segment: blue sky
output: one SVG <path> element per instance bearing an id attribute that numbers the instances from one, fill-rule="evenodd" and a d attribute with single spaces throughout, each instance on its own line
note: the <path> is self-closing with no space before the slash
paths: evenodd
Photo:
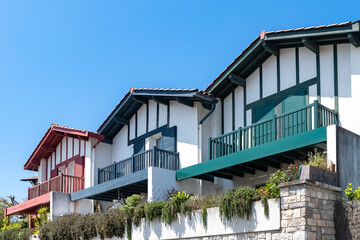
<path id="1" fill-rule="evenodd" d="M 53 123 L 95 131 L 125 94 L 132 87 L 179 88 L 196 88 L 203 89 L 223 71 L 262 30 L 268 31 L 359 20 L 360 1 L 355 1 L 347 4 L 333 1 L 268 1 L 263 3 L 251 1 L 196 1 L 192 0 L 172 1 L 117 1 L 51 1 L 47 0 L 29 1 L 15 1 L 0 1 L 0 117 L 1 134 L 0 143 L 0 196 L 15 195 L 18 200 L 24 200 L 27 195 L 28 183 L 19 182 L 20 179 L 36 175 L 32 172 L 23 170 L 23 166 L 52 122 Z"/>

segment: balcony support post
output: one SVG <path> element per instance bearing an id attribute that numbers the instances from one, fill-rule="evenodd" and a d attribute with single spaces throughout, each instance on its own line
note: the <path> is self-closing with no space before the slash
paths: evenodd
<path id="1" fill-rule="evenodd" d="M 318 102 L 316 99 L 314 102 L 314 129 L 318 128 Z"/>
<path id="2" fill-rule="evenodd" d="M 209 160 L 213 159 L 212 158 L 212 139 L 211 136 L 208 140 L 208 152 Z"/>

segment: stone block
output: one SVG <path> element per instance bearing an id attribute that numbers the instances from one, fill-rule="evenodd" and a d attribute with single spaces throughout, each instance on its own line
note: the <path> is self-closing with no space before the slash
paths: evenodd
<path id="1" fill-rule="evenodd" d="M 307 224 L 311 226 L 316 226 L 317 224 L 317 220 L 316 219 L 308 218 L 307 220 Z"/>

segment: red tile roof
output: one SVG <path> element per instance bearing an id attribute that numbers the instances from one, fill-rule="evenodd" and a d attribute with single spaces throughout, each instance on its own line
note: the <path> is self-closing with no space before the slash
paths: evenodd
<path id="1" fill-rule="evenodd" d="M 44 151 L 41 147 L 56 147 L 60 142 L 65 135 L 73 137 L 80 137 L 86 139 L 90 137 L 97 138 L 95 139 L 103 140 L 104 136 L 96 133 L 87 131 L 82 129 L 72 128 L 56 124 L 52 124 L 48 130 L 39 143 L 24 166 L 24 170 L 36 170 L 39 164 L 41 158 L 48 158 L 51 153 Z"/>

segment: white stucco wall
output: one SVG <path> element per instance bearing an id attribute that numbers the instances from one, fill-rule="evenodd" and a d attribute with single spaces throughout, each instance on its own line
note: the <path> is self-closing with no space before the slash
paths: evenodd
<path id="1" fill-rule="evenodd" d="M 352 112 L 353 122 L 352 131 L 356 133 L 356 134 L 360 134 L 360 125 L 359 127 L 360 117 L 359 107 L 360 99 L 360 48 L 356 48 L 351 45 L 350 44 L 351 64 L 351 74 L 352 94 L 352 98 L 353 102 L 352 107 L 353 108 Z"/>
<path id="2" fill-rule="evenodd" d="M 127 126 L 124 126 L 118 134 L 113 138 L 112 151 L 111 155 L 112 159 L 111 162 L 117 162 L 129 157 L 133 154 L 133 149 L 132 145 L 130 146 L 128 146 L 128 133 Z"/>
<path id="3" fill-rule="evenodd" d="M 338 86 L 339 102 L 340 122 L 341 126 L 349 130 L 353 131 L 353 104 L 358 105 L 354 101 L 354 96 L 352 93 L 358 94 L 353 88 L 351 78 L 351 65 L 350 44 L 340 44 L 337 46 L 338 64 L 338 78 L 339 88 Z"/>
<path id="4" fill-rule="evenodd" d="M 304 82 L 317 76 L 316 68 L 316 54 L 311 51 L 305 47 L 299 47 L 299 83 Z"/>
<path id="5" fill-rule="evenodd" d="M 167 106 L 162 104 L 159 104 L 159 127 L 160 127 L 167 124 Z M 170 111 L 171 113 L 171 110 Z"/>
<path id="6" fill-rule="evenodd" d="M 156 129 L 156 125 L 157 111 L 157 105 L 153 100 L 149 100 L 148 102 L 149 106 L 149 131 Z"/>
<path id="7" fill-rule="evenodd" d="M 244 126 L 244 95 L 243 97 L 244 92 L 244 88 L 242 87 L 237 87 L 234 92 L 235 94 L 235 128 L 242 127 Z"/>
<path id="8" fill-rule="evenodd" d="M 45 182 L 46 180 L 46 159 L 41 159 L 40 161 L 40 165 L 38 169 L 38 180 L 41 184 L 41 182 Z"/>
<path id="9" fill-rule="evenodd" d="M 203 162 L 209 160 L 208 151 L 208 139 L 211 137 L 215 137 L 221 135 L 221 105 L 220 100 L 219 100 L 214 111 L 203 123 L 201 127 L 202 128 L 201 133 L 202 141 L 201 139 L 202 144 L 201 149 L 202 154 L 201 161 Z M 199 106 L 200 118 L 199 117 L 200 121 L 209 111 L 209 110 L 202 108 L 204 107 Z"/>
<path id="10" fill-rule="evenodd" d="M 107 166 L 114 162 L 112 160 L 113 145 L 105 143 L 100 143 L 96 146 L 95 153 L 94 168 L 95 172 L 94 181 L 94 185 L 96 185 L 98 181 L 98 168 L 102 168 Z"/>
<path id="11" fill-rule="evenodd" d="M 224 110 L 224 133 L 226 133 L 232 131 L 232 93 L 224 99 L 224 104 L 223 102 Z"/>
<path id="12" fill-rule="evenodd" d="M 225 220 L 220 217 L 219 208 L 211 208 L 207 209 L 207 227 L 205 228 L 202 220 L 201 211 L 195 211 L 192 216 L 186 216 L 182 214 L 178 214 L 178 218 L 169 226 L 159 221 L 154 221 L 150 223 L 143 221 L 142 222 L 139 227 L 133 226 L 132 239 L 183 239 L 191 239 L 223 235 L 251 232 L 262 232 L 276 230 L 280 230 L 280 222 L 281 218 L 280 213 L 280 199 L 268 199 L 269 207 L 269 217 L 264 216 L 264 209 L 260 201 L 253 202 L 252 209 L 252 213 L 249 219 L 239 219 L 235 218 L 230 221 Z M 94 238 L 93 240 L 98 240 L 98 238 Z M 112 238 L 114 240 L 121 238 Z M 122 239 L 126 239 L 125 235 Z"/>
<path id="13" fill-rule="evenodd" d="M 246 94 L 246 103 L 248 104 L 253 102 L 260 99 L 260 88 L 259 73 L 259 69 L 256 69 L 246 80 L 246 89 L 248 94 Z"/>
<path id="14" fill-rule="evenodd" d="M 137 115 L 137 123 L 138 129 L 137 127 L 138 132 L 137 134 L 138 136 L 142 135 L 146 133 L 146 106 L 145 104 L 138 110 Z"/>
<path id="15" fill-rule="evenodd" d="M 263 97 L 267 97 L 268 96 L 276 93 L 277 91 L 277 61 L 276 56 L 271 56 L 270 58 L 265 61 L 262 65 L 262 78 L 263 84 L 262 82 L 263 90 Z"/>
<path id="16" fill-rule="evenodd" d="M 181 168 L 192 165 L 198 163 L 198 116 L 198 112 L 196 107 L 189 107 L 185 105 L 181 104 L 174 101 L 170 101 L 170 127 L 177 126 L 177 150 L 180 155 L 180 166 Z"/>
<path id="17" fill-rule="evenodd" d="M 335 109 L 334 92 L 334 60 L 333 46 L 331 45 L 320 46 L 320 84 L 321 100 L 321 104 L 325 105 L 331 109 Z"/>
<path id="18" fill-rule="evenodd" d="M 280 89 L 283 90 L 293 86 L 296 84 L 296 75 L 295 48 L 289 48 L 285 49 L 280 49 Z"/>
<path id="19" fill-rule="evenodd" d="M 130 140 L 134 138 L 135 138 L 135 124 L 136 120 L 135 119 L 135 115 L 133 115 L 130 120 L 129 122 L 130 134 L 129 136 Z"/>

